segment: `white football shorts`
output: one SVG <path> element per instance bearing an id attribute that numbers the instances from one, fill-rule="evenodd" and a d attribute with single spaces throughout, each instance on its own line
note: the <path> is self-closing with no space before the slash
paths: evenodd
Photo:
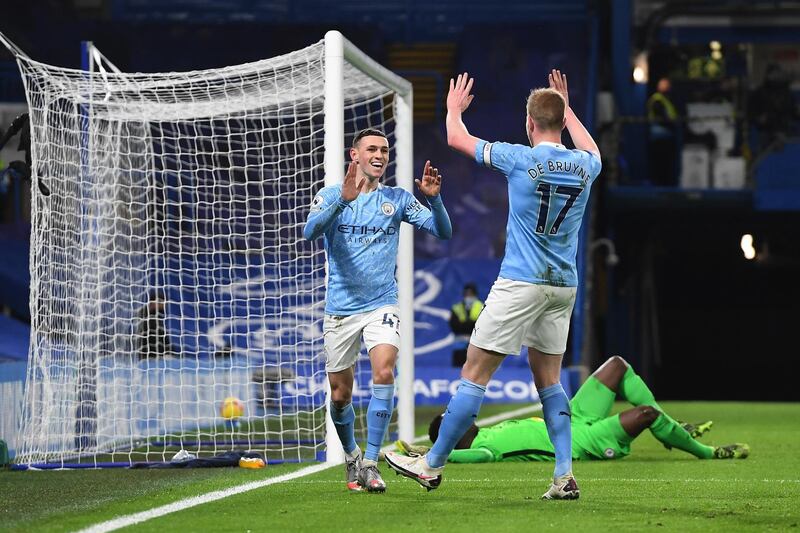
<path id="1" fill-rule="evenodd" d="M 347 316 L 325 315 L 323 326 L 324 349 L 326 358 L 326 371 L 330 373 L 342 371 L 352 367 L 357 361 L 360 352 L 362 335 L 368 351 L 378 344 L 389 344 L 399 349 L 400 345 L 399 322 L 399 307 L 395 305 L 381 307 L 373 311 Z"/>
<path id="2" fill-rule="evenodd" d="M 471 338 L 470 343 L 482 349 L 507 355 L 519 354 L 523 345 L 547 354 L 560 355 L 565 353 L 569 329 L 570 320 L 576 297 L 576 287 L 561 287 L 537 284 L 498 278 L 493 285 L 482 312 L 476 322 Z"/>

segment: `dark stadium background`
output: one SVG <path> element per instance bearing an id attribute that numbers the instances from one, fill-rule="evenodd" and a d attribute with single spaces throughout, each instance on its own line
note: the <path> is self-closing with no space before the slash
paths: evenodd
<path id="1" fill-rule="evenodd" d="M 415 169 L 427 158 L 434 159 L 445 174 L 444 197 L 454 221 L 455 239 L 443 248 L 428 248 L 420 238 L 417 259 L 481 260 L 501 257 L 507 202 L 498 177 L 450 153 L 443 139 L 443 93 L 430 85 L 424 50 L 451 50 L 450 74 L 466 70 L 476 77 L 476 100 L 465 119 L 472 132 L 481 137 L 524 143 L 523 103 L 529 89 L 545 84 L 547 69 L 557 66 L 569 74 L 573 105 L 583 119 L 590 115 L 604 158 L 604 170 L 593 191 L 592 239 L 610 238 L 620 262 L 608 266 L 606 248 L 592 248 L 587 294 L 591 303 L 582 362 L 570 351 L 572 362 L 594 367 L 608 355 L 621 354 L 633 362 L 661 399 L 799 400 L 795 383 L 800 366 L 797 333 L 800 323 L 800 130 L 800 2 L 690 2 L 561 0 L 536 2 L 418 1 L 347 2 L 235 0 L 227 3 L 207 0 L 6 0 L 0 7 L 0 28 L 34 59 L 54 65 L 80 67 L 79 42 L 90 39 L 124 71 L 168 71 L 220 67 L 274 56 L 314 43 L 330 29 L 338 29 L 356 45 L 383 64 L 396 69 L 399 52 L 422 48 L 407 76 L 428 89 L 415 88 Z M 744 189 L 681 188 L 677 175 L 654 170 L 645 103 L 662 75 L 673 80 L 672 98 L 681 110 L 686 102 L 732 102 L 736 134 L 730 157 L 746 157 L 748 174 Z M 2 261 L 0 303 L 9 320 L 28 322 L 23 271 L 29 225 L 25 197 L 3 194 L 0 235 L 7 250 L 20 250 Z M 794 99 L 780 142 L 767 145 L 760 141 L 773 133 L 752 118 L 752 97 L 771 61 L 781 66 Z M 0 49 L 0 102 L 24 100 L 18 69 L 7 52 Z M 646 83 L 634 83 L 632 74 L 639 52 L 649 52 L 649 75 Z M 739 246 L 742 234 L 754 235 L 757 258 L 748 261 Z M 491 212 L 476 228 L 473 203 L 463 201 L 469 194 Z M 710 41 L 720 42 L 723 60 L 711 58 Z M 422 93 L 432 93 L 432 106 L 424 109 Z"/>

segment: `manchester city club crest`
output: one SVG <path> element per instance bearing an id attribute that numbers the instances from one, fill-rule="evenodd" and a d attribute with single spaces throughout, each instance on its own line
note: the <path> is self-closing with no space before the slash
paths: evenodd
<path id="1" fill-rule="evenodd" d="M 392 216 L 395 212 L 395 207 L 392 203 L 388 202 L 385 202 L 381 205 L 381 209 L 384 215 L 388 216 Z"/>

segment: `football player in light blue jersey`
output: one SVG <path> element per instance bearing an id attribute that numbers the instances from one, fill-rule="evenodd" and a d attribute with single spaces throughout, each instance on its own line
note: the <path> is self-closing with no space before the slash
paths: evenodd
<path id="1" fill-rule="evenodd" d="M 352 491 L 384 492 L 386 487 L 377 467 L 378 454 L 392 415 L 394 402 L 394 372 L 399 346 L 398 292 L 395 274 L 401 222 L 406 222 L 441 239 L 450 239 L 452 232 L 451 223 L 440 196 L 441 180 L 438 170 L 426 162 L 422 178 L 415 181 L 430 206 L 425 208 L 408 190 L 379 184 L 389 162 L 389 144 L 384 132 L 368 128 L 357 135 L 350 150 L 351 161 L 342 184 L 322 188 L 314 199 L 304 232 L 305 239 L 315 239 L 323 235 L 329 267 L 323 334 L 326 365 L 332 396 L 330 412 L 346 456 L 346 476 L 348 489 Z M 354 437 L 354 410 L 352 405 L 353 369 L 360 351 L 362 334 L 369 354 L 372 370 L 372 394 L 367 413 L 367 445 L 363 457 Z"/>
<path id="2" fill-rule="evenodd" d="M 561 360 L 566 347 L 570 317 L 575 300 L 577 282 L 576 257 L 579 230 L 592 183 L 600 172 L 601 162 L 597 145 L 569 106 L 567 80 L 557 69 L 549 75 L 549 88 L 532 90 L 527 103 L 526 129 L 530 146 L 485 141 L 471 135 L 460 117 L 471 104 L 473 80 L 466 73 L 451 81 L 448 97 L 447 133 L 450 146 L 486 166 L 504 174 L 508 180 L 509 206 L 506 249 L 500 272 L 473 330 L 459 388 L 448 405 L 437 440 L 425 456 L 415 458 L 389 453 L 386 458 L 391 468 L 430 489 L 441 484 L 443 468 L 449 454 L 477 416 L 488 382 L 506 355 L 519 353 L 522 346 L 528 346 L 528 356 L 541 402 L 548 434 L 554 448 L 556 462 L 553 482 L 543 499 L 577 499 L 580 493 L 572 472 L 572 444 L 569 401 L 560 383 Z M 561 133 L 566 126 L 577 149 L 570 150 L 561 144 Z"/>

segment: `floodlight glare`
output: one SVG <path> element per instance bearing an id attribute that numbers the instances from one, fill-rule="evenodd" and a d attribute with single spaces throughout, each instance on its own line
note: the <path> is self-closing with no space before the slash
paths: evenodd
<path id="1" fill-rule="evenodd" d="M 741 239 L 740 246 L 746 259 L 751 260 L 756 257 L 756 251 L 753 245 L 754 240 L 751 234 L 744 234 Z"/>

